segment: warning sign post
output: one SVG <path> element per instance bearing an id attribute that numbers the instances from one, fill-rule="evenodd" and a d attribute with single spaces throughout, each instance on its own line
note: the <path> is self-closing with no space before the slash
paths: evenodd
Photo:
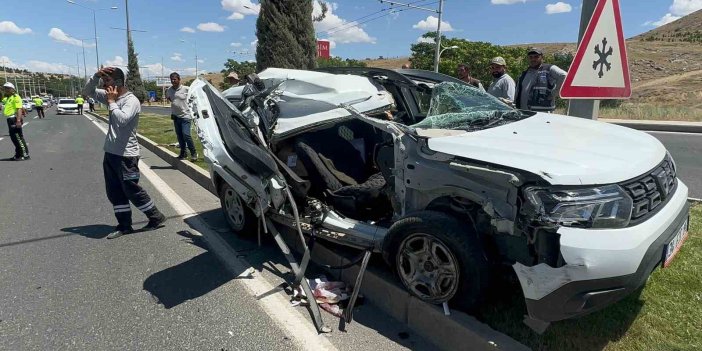
<path id="1" fill-rule="evenodd" d="M 586 29 L 579 44 L 578 49 L 560 92 L 562 98 L 569 99 L 616 99 L 629 98 L 631 94 L 631 87 L 625 41 L 622 27 L 619 0 L 598 0 Z"/>

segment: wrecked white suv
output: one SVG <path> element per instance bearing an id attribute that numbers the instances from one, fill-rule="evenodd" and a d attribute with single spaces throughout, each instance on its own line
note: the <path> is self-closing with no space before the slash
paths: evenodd
<path id="1" fill-rule="evenodd" d="M 204 80 L 196 80 L 190 87 L 189 99 L 215 187 L 219 193 L 226 217 L 235 233 L 253 232 L 264 217 L 279 225 L 293 227 L 299 223 L 306 234 L 351 247 L 382 253 L 409 292 L 425 301 L 470 309 L 480 303 L 499 266 L 511 266 L 520 281 L 532 326 L 582 315 L 611 304 L 643 285 L 654 268 L 668 265 L 688 234 L 688 189 L 676 176 L 676 165 L 661 143 L 648 134 L 615 125 L 559 115 L 520 111 L 510 108 L 489 95 L 447 76 L 426 71 L 359 68 L 330 70 L 330 72 L 270 69 L 248 77 L 248 85 L 228 90 L 226 97 Z"/>

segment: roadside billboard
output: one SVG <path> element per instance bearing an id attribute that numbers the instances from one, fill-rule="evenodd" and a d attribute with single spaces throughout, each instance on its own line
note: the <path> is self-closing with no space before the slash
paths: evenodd
<path id="1" fill-rule="evenodd" d="M 317 40 L 317 56 L 320 58 L 330 58 L 330 42 L 327 40 Z"/>

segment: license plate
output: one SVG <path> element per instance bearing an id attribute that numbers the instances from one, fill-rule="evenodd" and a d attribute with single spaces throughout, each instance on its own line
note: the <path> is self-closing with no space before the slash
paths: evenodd
<path id="1" fill-rule="evenodd" d="M 665 256 L 664 260 L 663 267 L 668 267 L 673 259 L 675 257 L 683 243 L 687 239 L 688 233 L 688 219 L 678 230 L 675 235 L 670 242 L 666 245 L 665 250 Z"/>

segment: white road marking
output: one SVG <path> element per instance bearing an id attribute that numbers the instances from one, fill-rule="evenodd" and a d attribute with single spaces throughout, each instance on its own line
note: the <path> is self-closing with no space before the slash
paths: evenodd
<path id="1" fill-rule="evenodd" d="M 200 218 L 195 216 L 195 211 L 166 183 L 143 161 L 140 164 L 140 171 L 152 184 L 159 193 L 166 199 L 182 220 L 188 220 L 193 234 L 203 237 L 213 251 L 219 256 L 230 271 L 238 273 L 241 277 L 246 277 L 253 268 L 247 263 L 237 257 L 233 249 L 214 231 Z M 300 349 L 309 350 L 338 350 L 331 342 L 322 335 L 318 334 L 311 321 L 306 320 L 300 313 L 293 310 L 288 301 L 280 294 L 273 294 L 262 299 L 257 302 L 263 309 L 280 328 L 286 331 L 286 336 L 290 337 Z M 251 292 L 252 296 L 257 296 L 272 290 L 275 287 L 261 276 L 254 276 L 254 279 L 244 279 L 238 280 Z M 96 125 L 103 133 L 107 134 L 107 129 L 96 120 L 84 115 Z"/>
<path id="2" fill-rule="evenodd" d="M 682 132 L 678 132 L 660 131 L 644 131 L 648 133 L 659 134 L 668 134 L 687 135 L 702 136 L 702 133 L 698 133 Z"/>
<path id="3" fill-rule="evenodd" d="M 36 119 L 40 116 L 36 116 L 34 117 L 32 118 L 35 119 Z"/>
<path id="4" fill-rule="evenodd" d="M 5 138 L 0 138 L 0 142 L 1 141 Z"/>
<path id="5" fill-rule="evenodd" d="M 28 125 L 29 122 L 24 122 L 22 125 L 23 128 L 25 126 Z"/>

